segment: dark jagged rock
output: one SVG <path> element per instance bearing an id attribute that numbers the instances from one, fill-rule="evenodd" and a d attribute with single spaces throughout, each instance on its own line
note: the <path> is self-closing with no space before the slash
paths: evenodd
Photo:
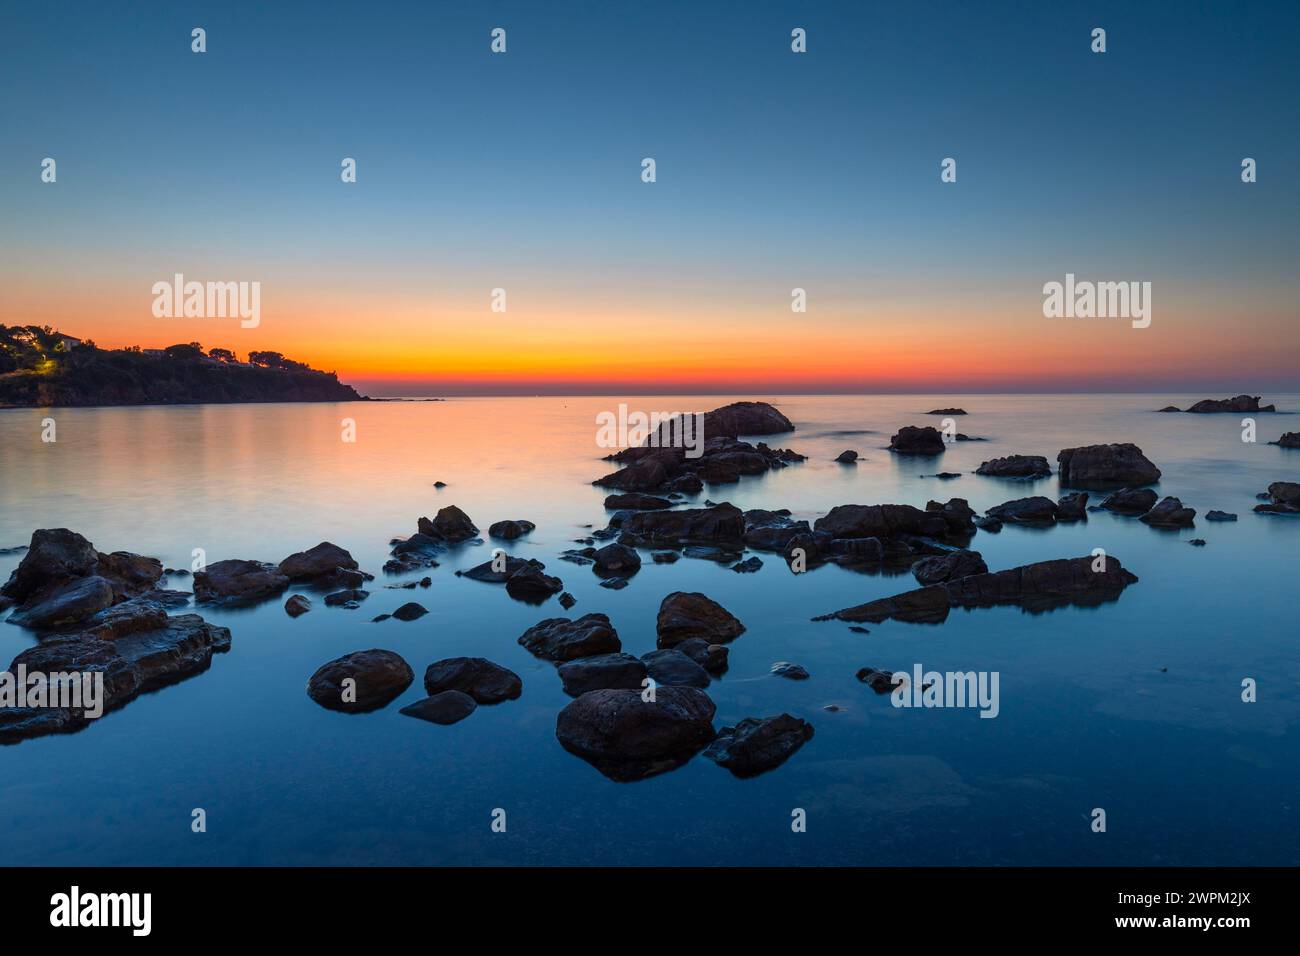
<path id="1" fill-rule="evenodd" d="M 931 410 L 925 414 L 932 415 L 943 416 L 966 415 L 967 413 L 964 409 L 958 408 L 943 408 Z"/>
<path id="2" fill-rule="evenodd" d="M 1160 527 L 1190 527 L 1194 524 L 1195 510 L 1190 508 L 1184 507 L 1179 499 L 1171 496 L 1165 498 L 1139 519 L 1145 523 Z"/>
<path id="3" fill-rule="evenodd" d="M 687 544 L 728 544 L 739 550 L 742 544 L 745 525 L 744 516 L 738 508 L 725 502 L 709 508 L 643 512 L 630 515 L 624 523 L 618 542 L 626 545 L 651 548 L 664 547 L 680 547 Z"/>
<path id="4" fill-rule="evenodd" d="M 613 543 L 597 550 L 593 557 L 593 572 L 602 577 L 629 577 L 640 570 L 641 560 L 635 549 L 619 543 Z"/>
<path id="5" fill-rule="evenodd" d="M 1231 398 L 1219 400 L 1200 400 L 1186 410 L 1189 413 L 1199 414 L 1216 413 L 1233 413 L 1276 412 L 1275 405 L 1260 406 L 1260 396 L 1250 396 L 1243 394 Z"/>
<path id="6" fill-rule="evenodd" d="M 209 624 L 197 615 L 189 614 L 167 618 L 163 627 L 134 631 L 108 640 L 82 633 L 48 639 L 18 654 L 7 670 L 15 675 L 21 665 L 27 673 L 103 673 L 103 711 L 119 709 L 141 694 L 153 691 L 200 673 L 209 667 L 213 654 L 230 649 L 230 630 Z M 85 708 L 39 707 L 0 707 L 0 743 L 12 743 L 34 737 L 81 730 L 96 718 L 87 718 Z"/>
<path id="7" fill-rule="evenodd" d="M 440 509 L 433 520 L 423 517 L 418 520 L 417 527 L 418 532 L 431 538 L 438 539 L 454 544 L 474 538 L 478 533 L 478 529 L 464 512 L 456 506 L 450 505 Z"/>
<path id="8" fill-rule="evenodd" d="M 940 555 L 924 558 L 913 565 L 912 571 L 918 582 L 923 585 L 936 584 L 975 574 L 988 573 L 988 568 L 980 553 L 975 551 L 957 550 Z"/>
<path id="9" fill-rule="evenodd" d="M 858 451 L 850 450 L 845 450 L 836 457 L 835 461 L 842 464 L 856 464 L 859 457 Z"/>
<path id="10" fill-rule="evenodd" d="M 593 690 L 606 689 L 641 689 L 648 672 L 645 663 L 632 655 L 620 652 L 580 658 L 560 665 L 557 670 L 562 682 L 565 693 L 575 697 Z"/>
<path id="11" fill-rule="evenodd" d="M 440 564 L 435 557 L 446 549 L 443 539 L 418 532 L 409 537 L 393 542 L 390 559 L 383 567 L 385 573 L 396 574 L 427 567 L 436 567 Z"/>
<path id="12" fill-rule="evenodd" d="M 663 510 L 673 506 L 673 502 L 665 498 L 646 494 L 634 493 L 611 495 L 604 500 L 604 507 L 608 510 L 614 511 L 621 510 Z"/>
<path id="13" fill-rule="evenodd" d="M 1219 510 L 1211 510 L 1206 513 L 1205 517 L 1207 521 L 1222 522 L 1233 522 L 1238 520 L 1238 516 L 1234 513 L 1229 513 Z"/>
<path id="14" fill-rule="evenodd" d="M 347 575 L 348 580 L 340 580 L 340 572 L 357 572 L 358 564 L 346 550 L 329 542 L 323 542 L 308 550 L 293 554 L 279 563 L 279 571 L 293 582 L 315 582 L 355 586 L 361 582 Z"/>
<path id="15" fill-rule="evenodd" d="M 158 559 L 122 551 L 107 553 L 98 553 L 96 573 L 110 582 L 114 591 L 114 601 L 118 602 L 156 587 L 163 575 L 162 564 Z"/>
<path id="16" fill-rule="evenodd" d="M 689 687 L 664 686 L 657 688 L 654 701 L 643 701 L 640 691 L 629 689 L 605 689 L 588 692 L 567 705 L 557 717 L 556 736 L 565 749 L 586 760 L 611 779 L 625 781 L 640 779 L 679 767 L 715 737 L 712 722 L 716 707 L 704 691 Z"/>
<path id="17" fill-rule="evenodd" d="M 1169 405 L 1171 406 L 1166 406 L 1158 410 L 1159 412 L 1164 413 L 1176 413 L 1182 411 L 1177 406 Z"/>
<path id="18" fill-rule="evenodd" d="M 748 778 L 773 769 L 783 763 L 814 736 L 812 724 L 784 713 L 774 717 L 763 718 L 745 717 L 734 727 L 724 727 L 704 752 L 704 756 L 727 768 L 737 777 Z"/>
<path id="19" fill-rule="evenodd" d="M 771 665 L 770 671 L 773 675 L 792 680 L 802 681 L 810 678 L 810 674 L 803 666 L 787 661 L 779 661 Z"/>
<path id="20" fill-rule="evenodd" d="M 536 529 L 536 525 L 532 522 L 525 520 L 504 520 L 493 523 L 489 528 L 489 536 L 495 538 L 506 540 L 514 540 Z"/>
<path id="21" fill-rule="evenodd" d="M 576 597 L 575 599 L 571 593 L 565 592 L 559 596 L 558 603 L 566 610 L 572 607 L 576 604 Z"/>
<path id="22" fill-rule="evenodd" d="M 601 613 L 592 613 L 574 620 L 566 618 L 552 618 L 544 620 L 526 630 L 517 642 L 538 657 L 554 661 L 567 661 L 599 654 L 614 653 L 621 650 L 621 643 L 607 616 Z"/>
<path id="23" fill-rule="evenodd" d="M 1155 506 L 1158 496 L 1152 489 L 1133 489 L 1125 488 L 1108 495 L 1101 503 L 1100 508 L 1120 514 L 1132 516 L 1137 516 L 1145 514 Z"/>
<path id="24" fill-rule="evenodd" d="M 710 683 L 709 674 L 703 667 L 686 654 L 673 647 L 649 652 L 641 656 L 650 677 L 660 685 L 707 687 Z"/>
<path id="25" fill-rule="evenodd" d="M 405 622 L 413 621 L 427 614 L 429 611 L 417 602 L 409 602 L 402 605 L 392 612 L 392 617 Z"/>
<path id="26" fill-rule="evenodd" d="M 164 604 L 148 596 L 139 596 L 101 610 L 79 624 L 78 629 L 81 636 L 106 640 L 115 640 L 128 634 L 168 627 L 168 614 Z"/>
<path id="27" fill-rule="evenodd" d="M 990 533 L 997 533 L 1002 530 L 1003 524 L 1001 520 L 994 516 L 981 516 L 974 519 L 975 526 L 981 530 Z"/>
<path id="28" fill-rule="evenodd" d="M 1258 513 L 1285 514 L 1295 514 L 1300 513 L 1300 483 L 1290 482 L 1273 482 L 1268 487 L 1268 502 L 1255 506 L 1254 511 Z"/>
<path id="29" fill-rule="evenodd" d="M 855 675 L 858 680 L 866 684 L 880 696 L 891 692 L 893 688 L 893 672 L 864 667 L 858 670 Z"/>
<path id="30" fill-rule="evenodd" d="M 196 572 L 193 577 L 195 600 L 200 603 L 229 604 L 250 603 L 276 596 L 289 586 L 289 578 L 274 565 L 250 560 L 229 559 L 216 562 L 207 566 L 205 570 Z"/>
<path id="31" fill-rule="evenodd" d="M 456 657 L 435 662 L 428 667 L 424 676 L 424 688 L 432 696 L 452 689 L 467 694 L 478 703 L 488 705 L 519 698 L 522 691 L 522 680 L 515 672 L 482 658 Z"/>
<path id="32" fill-rule="evenodd" d="M 1088 492 L 1076 492 L 1064 496 L 1057 501 L 1056 521 L 1061 522 L 1069 522 L 1086 520 L 1086 510 L 1089 497 Z"/>
<path id="33" fill-rule="evenodd" d="M 755 556 L 749 558 L 731 566 L 730 570 L 739 573 L 753 573 L 758 571 L 762 566 L 762 560 Z"/>
<path id="34" fill-rule="evenodd" d="M 1039 612 L 1066 605 L 1092 606 L 1116 599 L 1124 588 L 1138 580 L 1112 556 L 1102 558 L 1086 557 L 1045 561 L 997 572 L 974 575 L 906 592 L 821 616 L 813 619 L 879 623 L 888 619 L 919 623 L 942 623 L 952 607 L 972 608 L 1011 604 L 1032 612 Z M 1093 571 L 1093 565 L 1102 560 L 1102 571 Z"/>
<path id="35" fill-rule="evenodd" d="M 888 449 L 900 454 L 933 456 L 942 453 L 946 447 L 941 433 L 935 428 L 928 426 L 904 426 L 892 438 Z"/>
<path id="36" fill-rule="evenodd" d="M 1063 449 L 1057 456 L 1061 485 L 1080 488 L 1100 488 L 1120 486 L 1139 486 L 1154 483 L 1160 479 L 1160 469 L 1147 459 L 1138 446 L 1130 443 L 1119 443 Z"/>
<path id="37" fill-rule="evenodd" d="M 936 509 L 923 511 L 909 505 L 888 504 L 878 505 L 839 505 L 813 523 L 814 531 L 830 539 L 881 538 L 899 535 L 916 535 L 945 540 L 970 536 L 974 531 L 972 516 L 962 499 L 954 499 L 945 506 L 936 503 Z"/>
<path id="38" fill-rule="evenodd" d="M 1034 496 L 1006 502 L 988 509 L 988 515 L 1007 523 L 1030 525 L 1049 525 L 1056 522 L 1058 507 L 1056 502 L 1043 496 Z"/>
<path id="39" fill-rule="evenodd" d="M 103 577 L 93 575 L 68 581 L 48 592 L 39 600 L 27 602 L 9 617 L 10 623 L 37 630 L 63 628 L 78 624 L 113 604 L 114 594 L 111 584 Z"/>
<path id="40" fill-rule="evenodd" d="M 743 543 L 753 549 L 785 553 L 797 537 L 811 535 L 811 529 L 807 521 L 791 519 L 789 509 L 773 511 L 755 509 L 743 513 L 744 525 Z"/>
<path id="41" fill-rule="evenodd" d="M 725 436 L 734 438 L 743 435 L 769 435 L 794 431 L 795 427 L 790 420 L 769 403 L 745 401 L 733 403 L 705 413 L 703 426 L 705 436 Z"/>
<path id="42" fill-rule="evenodd" d="M 283 608 L 291 618 L 295 618 L 307 612 L 311 609 L 311 602 L 305 595 L 299 594 L 294 594 L 287 599 Z"/>
<path id="43" fill-rule="evenodd" d="M 976 474 L 986 476 L 1021 479 L 1046 477 L 1051 474 L 1052 470 L 1045 457 L 1037 456 L 1012 455 L 983 462 L 976 470 Z"/>
<path id="44" fill-rule="evenodd" d="M 352 588 L 330 593 L 325 596 L 324 603 L 328 606 L 356 607 L 369 596 L 369 592 L 361 589 Z"/>
<path id="45" fill-rule="evenodd" d="M 1269 442 L 1270 445 L 1275 445 L 1284 448 L 1293 449 L 1300 448 L 1300 432 L 1286 432 L 1277 441 Z"/>
<path id="46" fill-rule="evenodd" d="M 676 645 L 675 649 L 680 651 L 707 671 L 710 675 L 717 676 L 725 672 L 728 667 L 729 649 L 721 644 L 711 643 L 701 638 L 689 638 Z"/>
<path id="47" fill-rule="evenodd" d="M 393 652 L 380 649 L 370 649 L 349 654 L 322 665 L 308 680 L 307 693 L 317 704 L 328 709 L 350 713 L 361 713 L 381 708 L 403 693 L 414 679 L 414 673 L 404 659 Z"/>
<path id="48" fill-rule="evenodd" d="M 477 703 L 468 695 L 456 690 L 448 690 L 423 699 L 400 709 L 399 713 L 441 725 L 450 725 L 466 718 L 477 708 Z"/>
<path id="49" fill-rule="evenodd" d="M 560 578 L 545 574 L 540 563 L 532 564 L 512 574 L 506 582 L 507 593 L 513 598 L 531 604 L 540 604 L 554 594 L 562 592 L 564 587 Z"/>
<path id="50" fill-rule="evenodd" d="M 699 592 L 672 592 L 663 599 L 656 619 L 657 645 L 661 648 L 672 648 L 691 638 L 700 638 L 711 644 L 726 644 L 745 632 L 745 625 L 718 603 Z"/>
<path id="51" fill-rule="evenodd" d="M 505 583 L 516 574 L 530 568 L 544 569 L 544 564 L 534 559 L 522 559 L 498 553 L 494 558 L 466 570 L 456 572 L 456 576 L 485 583 L 496 584 Z"/>
<path id="52" fill-rule="evenodd" d="M 599 586 L 609 590 L 620 590 L 628 586 L 629 580 L 624 577 L 607 578 L 601 581 Z"/>

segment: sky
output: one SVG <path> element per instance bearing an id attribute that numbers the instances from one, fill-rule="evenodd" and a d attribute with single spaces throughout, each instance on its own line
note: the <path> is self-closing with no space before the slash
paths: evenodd
<path id="1" fill-rule="evenodd" d="M 206 347 L 280 351 L 379 395 L 953 391 L 1252 391 L 1300 389 L 1300 110 L 1300 6 L 1293 2 L 1102 3 L 564 2 L 548 3 L 59 3 L 8 5 L 0 35 L 0 323 L 49 325 L 107 347 L 199 341 Z M 1151 282 L 1152 324 L 1139 330 L 1123 318 L 1044 318 L 1043 286 L 1070 273 L 1082 280 Z M 228 318 L 155 318 L 152 285 L 179 273 L 192 280 L 261 282 L 261 318 L 255 329 Z M 490 52 L 492 28 L 506 29 L 507 53 Z M 1257 160 L 1258 182 L 1241 182 L 1242 158 Z M 191 52 L 192 28 L 206 29 L 207 53 Z M 807 53 L 791 52 L 793 28 L 807 30 Z M 43 158 L 57 160 L 57 183 L 41 182 Z M 940 182 L 941 161 L 956 159 L 957 182 Z M 343 158 L 357 160 L 357 182 L 340 181 Z M 806 289 L 807 312 L 791 311 L 791 289 Z M 1106 53 L 1091 52 L 1093 28 L 1106 29 Z M 492 289 L 506 289 L 506 312 L 491 312 Z M 642 182 L 643 158 L 655 159 L 657 181 Z"/>

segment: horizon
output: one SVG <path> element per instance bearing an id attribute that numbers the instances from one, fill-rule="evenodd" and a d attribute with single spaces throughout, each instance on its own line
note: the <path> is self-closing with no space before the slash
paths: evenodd
<path id="1" fill-rule="evenodd" d="M 760 2 L 739 22 L 726 11 L 671 4 L 633 12 L 593 9 L 568 17 L 507 3 L 486 13 L 399 6 L 402 32 L 369 26 L 362 6 L 221 11 L 151 3 L 126 25 L 120 11 L 24 9 L 0 43 L 10 146 L 0 156 L 0 203 L 8 209 L 0 259 L 0 322 L 51 326 L 108 348 L 178 344 L 282 352 L 372 394 L 808 393 L 835 394 L 1287 391 L 1300 388 L 1300 342 L 1292 331 L 1299 301 L 1300 189 L 1285 164 L 1300 151 L 1300 130 L 1282 117 L 1300 76 L 1291 45 L 1300 11 L 1211 5 L 1171 17 L 1114 3 L 1019 9 L 1003 22 L 951 3 L 938 16 L 911 10 L 800 9 Z M 197 281 L 260 282 L 262 316 L 254 329 L 227 318 L 155 318 L 150 287 L 178 273 Z M 1150 328 L 1118 318 L 1045 318 L 1044 286 L 1072 274 L 1089 282 L 1150 282 Z M 507 53 L 490 53 L 488 31 L 499 23 L 510 29 Z M 1104 56 L 1089 50 L 1088 31 L 1101 22 L 1109 32 Z M 790 51 L 791 25 L 808 30 L 808 52 Z M 204 24 L 207 52 L 191 52 L 190 28 Z M 1258 161 L 1258 182 L 1241 182 L 1242 156 Z M 57 182 L 41 182 L 42 157 L 57 159 Z M 111 72 L 83 50 L 107 44 Z M 943 159 L 957 159 L 956 182 L 940 182 Z M 642 158 L 656 159 L 657 181 L 641 181 Z M 341 181 L 343 159 L 356 159 L 357 182 Z M 507 290 L 506 312 L 491 312 L 493 290 Z M 791 312 L 794 289 L 806 290 L 807 312 Z"/>

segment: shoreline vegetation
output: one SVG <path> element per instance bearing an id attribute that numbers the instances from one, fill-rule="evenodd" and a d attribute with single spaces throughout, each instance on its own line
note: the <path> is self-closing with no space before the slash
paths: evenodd
<path id="1" fill-rule="evenodd" d="M 293 402 L 337 402 L 370 400 L 339 380 L 336 373 L 317 370 L 272 351 L 251 351 L 243 362 L 231 349 L 212 348 L 205 351 L 199 343 L 176 344 L 163 349 L 130 348 L 106 350 L 48 327 L 0 325 L 0 408 L 116 406 Z"/>

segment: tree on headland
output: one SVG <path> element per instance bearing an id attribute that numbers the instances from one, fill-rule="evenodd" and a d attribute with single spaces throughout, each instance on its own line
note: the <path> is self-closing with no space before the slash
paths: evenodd
<path id="1" fill-rule="evenodd" d="M 235 363 L 238 361 L 235 353 L 231 350 L 220 348 L 213 348 L 208 351 L 208 356 L 215 360 L 226 363 Z"/>
<path id="2" fill-rule="evenodd" d="M 201 344 L 196 342 L 192 342 L 187 344 L 178 344 L 167 347 L 164 352 L 168 357 L 179 359 L 195 359 L 203 357 L 204 353 Z"/>

